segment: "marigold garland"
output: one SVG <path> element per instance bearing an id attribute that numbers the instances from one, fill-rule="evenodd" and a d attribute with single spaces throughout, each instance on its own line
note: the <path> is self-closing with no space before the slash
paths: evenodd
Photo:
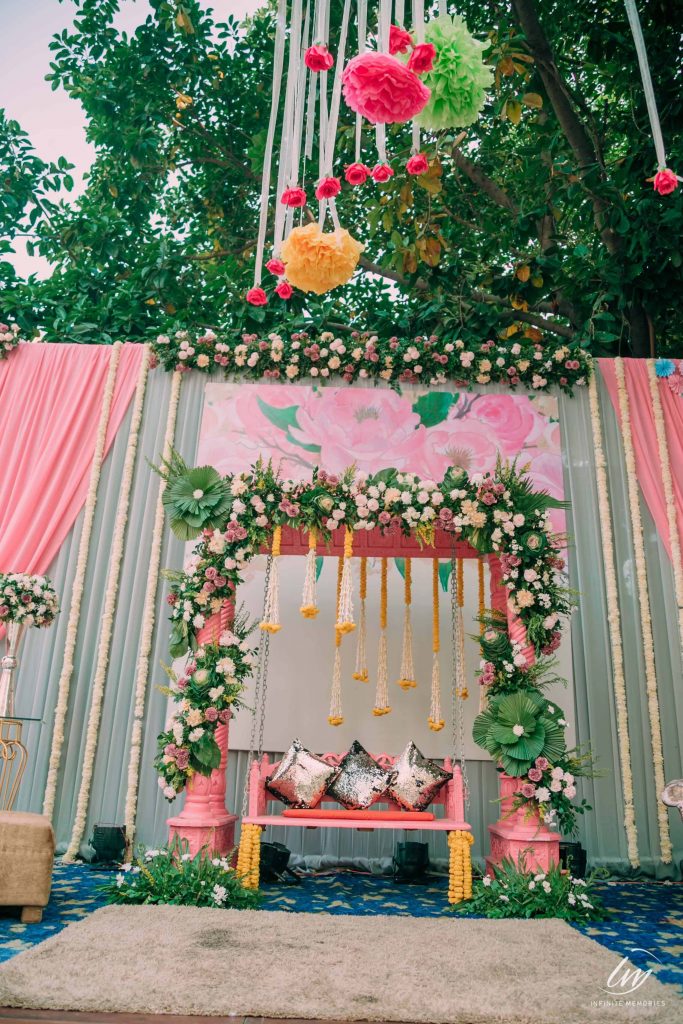
<path id="1" fill-rule="evenodd" d="M 366 643 L 367 639 L 366 618 L 367 576 L 367 557 L 363 556 L 360 560 L 360 570 L 359 593 L 360 604 L 359 627 L 357 641 L 355 669 L 352 678 L 358 681 L 368 682 L 369 676 L 367 665 Z"/>
<path id="2" fill-rule="evenodd" d="M 471 847 L 474 841 L 473 833 L 463 830 L 455 830 L 448 833 L 449 859 L 449 881 L 448 902 L 454 905 L 472 897 L 472 878 Z"/>
<path id="3" fill-rule="evenodd" d="M 308 552 L 306 560 L 305 581 L 300 612 L 302 616 L 308 619 L 313 619 L 320 613 L 317 604 L 316 586 L 317 578 L 317 568 L 316 564 L 317 556 L 317 530 L 311 529 L 308 535 Z"/>
<path id="4" fill-rule="evenodd" d="M 445 727 L 445 722 L 442 716 L 439 654 L 440 650 L 439 603 L 439 558 L 432 558 L 432 650 L 433 654 L 432 663 L 430 712 L 428 719 L 429 729 L 435 732 L 441 731 Z"/>
<path id="5" fill-rule="evenodd" d="M 117 342 L 112 347 L 102 400 L 102 404 L 86 499 L 68 620 L 62 669 L 59 680 L 57 702 L 54 714 L 54 726 L 43 808 L 43 814 L 51 820 L 53 812 L 64 737 L 64 727 L 67 715 L 70 686 L 74 668 L 74 657 L 91 539 L 106 438 L 122 343 Z"/>
<path id="6" fill-rule="evenodd" d="M 260 864 L 261 834 L 263 830 L 261 826 L 247 823 L 242 825 L 236 868 L 236 874 L 242 881 L 245 888 L 258 891 L 260 878 Z"/>
<path id="7" fill-rule="evenodd" d="M 353 608 L 351 559 L 353 554 L 353 531 L 347 527 L 345 531 L 343 555 L 343 568 L 338 599 L 337 610 L 336 628 L 343 636 L 356 628 L 353 619 Z"/>
<path id="8" fill-rule="evenodd" d="M 644 656 L 647 700 L 653 758 L 654 778 L 657 797 L 657 813 L 661 858 L 663 863 L 671 863 L 672 851 L 667 807 L 658 799 L 665 786 L 661 730 L 651 613 L 647 576 L 644 542 L 630 414 L 628 391 L 626 386 L 623 359 L 617 358 L 614 362 L 622 429 L 633 540 L 641 626 L 641 634 Z"/>
<path id="9" fill-rule="evenodd" d="M 635 819 L 628 713 L 624 668 L 621 620 L 616 575 L 611 513 L 606 471 L 606 462 L 603 445 L 597 380 L 594 376 L 589 383 L 589 399 L 595 460 L 599 518 L 602 541 L 602 553 L 605 570 L 607 611 L 612 667 L 613 684 L 617 719 L 618 744 L 624 806 L 624 825 L 630 864 L 634 867 L 639 867 L 637 830 Z"/>
<path id="10" fill-rule="evenodd" d="M 390 713 L 391 709 L 389 704 L 388 687 L 388 664 L 387 637 L 386 633 L 387 623 L 387 558 L 381 558 L 380 616 L 380 632 L 375 703 L 372 714 L 377 717 Z"/>
<path id="11" fill-rule="evenodd" d="M 415 675 L 413 656 L 413 642 L 411 618 L 412 588 L 412 561 L 408 556 L 405 560 L 404 575 L 404 620 L 402 654 L 400 677 L 396 684 L 406 691 L 417 686 Z"/>
<path id="12" fill-rule="evenodd" d="M 341 690 L 341 642 L 344 634 L 338 623 L 343 581 L 345 559 L 343 555 L 338 558 L 337 582 L 336 589 L 335 651 L 328 723 L 333 726 L 342 725 L 344 720 L 343 716 Z"/>
<path id="13" fill-rule="evenodd" d="M 279 559 L 281 551 L 281 544 L 282 526 L 276 526 L 273 531 L 272 547 L 271 552 L 272 558 L 271 571 L 264 606 L 264 617 L 259 626 L 260 630 L 275 634 L 281 629 L 279 602 Z"/>

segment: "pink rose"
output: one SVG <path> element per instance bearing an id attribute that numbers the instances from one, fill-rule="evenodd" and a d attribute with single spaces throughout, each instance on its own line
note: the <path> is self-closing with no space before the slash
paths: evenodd
<path id="1" fill-rule="evenodd" d="M 345 173 L 345 179 L 349 184 L 354 185 L 364 184 L 371 172 L 369 168 L 362 163 L 357 162 L 347 166 Z"/>
<path id="2" fill-rule="evenodd" d="M 678 186 L 678 179 L 676 174 L 669 169 L 664 169 L 657 172 L 653 180 L 653 188 L 661 195 L 668 195 L 675 191 Z"/>
<path id="3" fill-rule="evenodd" d="M 383 183 L 389 180 L 394 174 L 394 172 L 388 164 L 381 164 L 377 163 L 372 169 L 371 174 L 374 181 L 379 183 Z"/>
<path id="4" fill-rule="evenodd" d="M 272 274 L 276 276 L 282 276 L 285 272 L 285 264 L 278 258 L 271 258 L 266 264 L 266 269 Z"/>
<path id="5" fill-rule="evenodd" d="M 341 182 L 339 178 L 335 177 L 326 177 L 321 179 L 315 191 L 316 198 L 320 200 L 335 197 L 341 190 Z"/>
<path id="6" fill-rule="evenodd" d="M 430 43 L 418 45 L 414 48 L 407 65 L 408 69 L 419 75 L 427 73 L 432 70 L 436 54 L 435 46 Z"/>
<path id="7" fill-rule="evenodd" d="M 539 769 L 543 770 L 547 770 L 550 766 L 549 761 L 544 756 L 538 756 L 535 761 L 535 766 Z"/>
<path id="8" fill-rule="evenodd" d="M 306 193 L 304 189 L 298 186 L 297 186 L 284 189 L 280 198 L 281 203 L 290 207 L 303 207 L 306 203 Z"/>
<path id="9" fill-rule="evenodd" d="M 275 289 L 276 294 L 283 300 L 287 300 L 291 298 L 293 294 L 293 288 L 288 282 L 283 280 L 278 283 Z"/>
<path id="10" fill-rule="evenodd" d="M 534 785 L 529 783 L 524 783 L 521 787 L 520 791 L 521 795 L 528 799 L 533 798 L 536 790 Z"/>
<path id="11" fill-rule="evenodd" d="M 186 689 L 189 682 L 189 679 L 186 677 L 181 677 L 177 680 L 176 685 L 179 690 L 183 690 Z"/>
<path id="12" fill-rule="evenodd" d="M 392 56 L 398 53 L 406 53 L 412 45 L 412 38 L 409 32 L 395 25 L 391 25 L 389 35 L 389 51 Z"/>
<path id="13" fill-rule="evenodd" d="M 304 62 L 309 69 L 314 72 L 321 72 L 328 71 L 334 64 L 334 58 L 325 45 L 320 44 L 311 46 L 305 51 L 304 58 Z"/>
<path id="14" fill-rule="evenodd" d="M 536 768 L 531 768 L 528 773 L 528 777 L 532 782 L 539 783 L 542 779 L 542 773 L 540 769 Z"/>
<path id="15" fill-rule="evenodd" d="M 172 757 L 175 757 L 177 749 L 178 749 L 174 743 L 168 743 L 164 748 L 164 755 Z"/>
<path id="16" fill-rule="evenodd" d="M 189 766 L 190 756 L 190 752 L 186 748 L 182 748 L 177 752 L 176 759 L 176 763 L 177 767 L 181 770 L 185 770 Z"/>
<path id="17" fill-rule="evenodd" d="M 431 92 L 399 59 L 390 55 L 366 51 L 356 56 L 347 64 L 342 77 L 344 98 L 348 106 L 372 123 L 398 123 L 410 120 L 422 111 L 429 99 Z"/>
<path id="18" fill-rule="evenodd" d="M 262 306 L 267 304 L 267 297 L 265 291 L 259 287 L 254 287 L 247 292 L 245 297 L 247 302 L 255 306 Z"/>
<path id="19" fill-rule="evenodd" d="M 408 174 L 415 175 L 420 175 L 426 173 L 429 168 L 427 157 L 421 152 L 410 157 L 406 164 L 406 170 Z"/>
<path id="20" fill-rule="evenodd" d="M 204 716 L 205 720 L 209 722 L 214 722 L 218 720 L 219 715 L 218 710 L 214 707 L 208 707 L 205 711 Z"/>

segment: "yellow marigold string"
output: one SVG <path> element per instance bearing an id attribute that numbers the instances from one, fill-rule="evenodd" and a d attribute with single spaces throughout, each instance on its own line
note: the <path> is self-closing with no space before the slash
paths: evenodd
<path id="1" fill-rule="evenodd" d="M 343 567 L 339 590 L 336 625 L 338 630 L 343 634 L 349 633 L 355 629 L 355 623 L 353 619 L 353 605 L 351 560 L 353 552 L 353 530 L 347 527 L 345 531 L 343 554 Z"/>
<path id="2" fill-rule="evenodd" d="M 317 532 L 313 528 L 308 535 L 308 553 L 306 561 L 306 567 L 304 588 L 300 610 L 301 615 L 308 619 L 313 619 L 320 613 L 317 605 L 316 588 L 317 569 L 316 560 Z"/>
<path id="3" fill-rule="evenodd" d="M 448 902 L 454 905 L 472 897 L 472 880 L 471 847 L 474 841 L 474 837 L 470 832 L 463 830 L 454 830 L 448 834 L 449 858 L 449 881 Z"/>
<path id="4" fill-rule="evenodd" d="M 432 650 L 433 654 L 432 663 L 430 714 L 428 718 L 428 725 L 431 731 L 438 732 L 444 728 L 445 722 L 442 716 L 441 705 L 440 670 L 439 658 L 440 644 L 439 613 L 439 558 L 432 558 Z"/>
<path id="5" fill-rule="evenodd" d="M 236 869 L 236 873 L 246 889 L 257 890 L 259 886 L 260 858 L 260 844 L 262 827 L 254 824 L 243 824 L 241 834 Z"/>
<path id="6" fill-rule="evenodd" d="M 388 700 L 388 677 L 387 662 L 388 658 L 386 630 L 387 624 L 387 571 L 388 563 L 386 558 L 381 558 L 380 616 L 380 635 L 378 655 L 377 682 L 376 686 L 375 705 L 373 709 L 373 715 L 378 717 L 387 714 L 391 711 Z"/>
<path id="7" fill-rule="evenodd" d="M 328 723 L 333 726 L 342 725 L 344 720 L 342 712 L 341 697 L 341 654 L 340 650 L 343 633 L 337 624 L 335 624 L 335 652 L 330 703 L 330 711 L 328 717 Z M 345 556 L 341 555 L 338 559 L 336 594 L 336 617 L 338 620 L 341 595 Z"/>
<path id="8" fill-rule="evenodd" d="M 360 580 L 359 585 L 360 611 L 359 626 L 356 653 L 356 666 L 352 678 L 358 681 L 368 682 L 369 676 L 367 666 L 366 643 L 366 609 L 367 587 L 367 559 L 364 555 L 360 560 Z"/>

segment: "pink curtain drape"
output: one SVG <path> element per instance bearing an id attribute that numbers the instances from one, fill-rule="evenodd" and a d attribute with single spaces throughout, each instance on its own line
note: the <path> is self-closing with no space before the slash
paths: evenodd
<path id="1" fill-rule="evenodd" d="M 671 549 L 659 451 L 648 377 L 649 369 L 646 360 L 628 359 L 624 361 L 626 386 L 628 393 L 637 476 L 640 487 L 657 529 L 670 557 Z M 674 394 L 664 380 L 658 380 L 658 387 L 663 409 L 680 540 L 683 547 L 683 450 L 683 397 Z M 613 360 L 600 359 L 598 364 L 620 423 L 616 377 Z"/>
<path id="2" fill-rule="evenodd" d="M 75 344 L 25 344 L 0 364 L 0 571 L 45 574 L 85 502 L 111 352 L 110 346 L 83 346 Z M 126 343 L 121 351 L 104 452 L 108 452 L 134 393 L 144 347 Z"/>

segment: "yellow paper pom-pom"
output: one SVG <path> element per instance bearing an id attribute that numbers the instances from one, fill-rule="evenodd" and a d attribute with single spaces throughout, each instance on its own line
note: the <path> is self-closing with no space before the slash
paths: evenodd
<path id="1" fill-rule="evenodd" d="M 292 285 L 305 292 L 325 293 L 349 281 L 355 270 L 364 246 L 343 229 L 324 233 L 315 221 L 306 225 L 293 228 L 289 235 L 282 245 L 280 256 L 285 265 L 287 278 Z"/>

